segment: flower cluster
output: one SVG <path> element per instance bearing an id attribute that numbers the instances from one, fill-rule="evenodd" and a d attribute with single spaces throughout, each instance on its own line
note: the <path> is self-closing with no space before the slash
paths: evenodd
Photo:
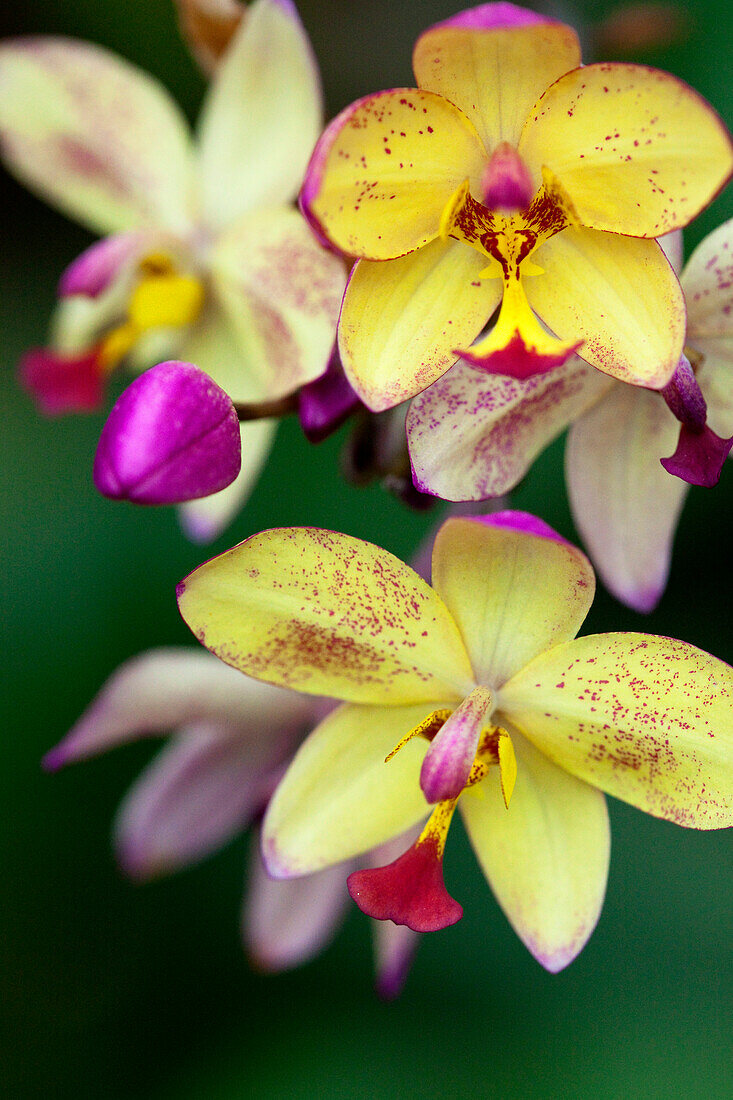
<path id="1" fill-rule="evenodd" d="M 94 462 L 94 483 L 107 496 L 143 504 L 178 504 L 188 536 L 203 542 L 221 532 L 254 484 L 281 416 L 297 411 L 307 441 L 316 441 L 353 418 L 357 473 L 374 469 L 407 501 L 479 502 L 508 496 L 549 442 L 567 428 L 567 494 L 578 531 L 605 585 L 624 605 L 649 612 L 664 595 L 676 523 L 689 485 L 715 487 L 733 443 L 733 220 L 708 235 L 683 266 L 681 234 L 733 175 L 733 144 L 722 120 L 696 92 L 671 74 L 629 63 L 583 63 L 573 28 L 508 2 L 482 4 L 423 31 L 412 52 L 415 85 L 368 94 L 323 127 L 319 77 L 312 50 L 292 0 L 177 0 L 182 29 L 209 82 L 195 136 L 163 88 L 127 63 L 84 41 L 36 38 L 0 43 L 0 143 L 7 168 L 54 205 L 102 236 L 62 273 L 49 343 L 23 356 L 21 379 L 46 414 L 97 409 L 109 374 L 123 364 L 138 375 L 108 415 Z M 687 642 L 640 633 L 577 635 L 594 598 L 595 572 L 588 558 L 540 519 L 496 503 L 479 515 L 453 515 L 436 531 L 430 582 L 372 543 L 313 527 L 264 530 L 196 569 L 178 587 L 180 614 L 210 654 L 153 650 L 118 672 L 72 731 L 45 759 L 50 770 L 137 737 L 174 730 L 173 741 L 129 794 L 115 825 L 120 863 L 142 879 L 202 858 L 251 823 L 262 823 L 244 914 L 244 939 L 258 964 L 277 969 L 308 958 L 328 940 L 350 896 L 377 923 L 377 978 L 385 996 L 398 993 L 419 933 L 445 928 L 463 915 L 443 880 L 443 858 L 453 813 L 459 809 L 479 863 L 510 922 L 533 956 L 553 973 L 574 960 L 596 925 L 604 899 L 610 844 L 605 793 L 688 828 L 730 825 L 733 811 L 733 670 Z"/>

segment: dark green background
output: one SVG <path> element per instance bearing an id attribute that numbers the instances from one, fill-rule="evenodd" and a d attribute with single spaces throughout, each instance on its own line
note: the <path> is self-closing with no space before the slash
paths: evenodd
<path id="1" fill-rule="evenodd" d="M 171 512 L 113 504 L 95 495 L 90 463 L 103 416 L 42 421 L 16 385 L 13 368 L 23 348 L 43 340 L 59 271 L 91 239 L 3 177 L 0 300 L 2 343 L 2 523 L 7 717 L 0 770 L 0 998 L 3 1020 L 0 1090 L 6 1096 L 203 1098 L 268 1097 L 414 1097 L 439 1094 L 510 1098 L 722 1098 L 731 1095 L 730 845 L 726 834 L 689 832 L 612 803 L 613 852 L 607 902 L 598 928 L 580 959 L 558 977 L 546 974 L 517 941 L 482 880 L 458 827 L 452 832 L 446 879 L 466 908 L 460 925 L 424 939 L 403 999 L 385 1007 L 372 994 L 368 920 L 354 911 L 332 948 L 300 971 L 275 977 L 252 974 L 239 947 L 237 920 L 246 846 L 242 839 L 202 866 L 148 887 L 132 887 L 118 874 L 108 847 L 109 821 L 122 793 L 152 752 L 140 745 L 48 778 L 38 769 L 41 754 L 59 739 L 117 663 L 146 646 L 190 640 L 175 610 L 174 584 L 208 554 L 184 542 Z M 346 530 L 408 557 L 430 521 L 405 510 L 379 488 L 358 491 L 339 481 L 338 456 L 343 437 L 309 448 L 289 422 L 247 509 L 216 546 L 220 550 L 266 525 L 308 523 Z M 679 636 L 730 660 L 730 570 L 732 470 L 714 491 L 692 490 L 677 539 L 670 586 L 657 612 L 647 619 L 624 610 L 601 590 L 586 630 L 641 629 Z M 300 7 L 322 64 L 330 112 L 367 91 L 410 81 L 410 44 L 421 27 L 456 10 L 452 2 L 303 0 Z M 28 0 L 2 19 L 1 33 L 68 33 L 102 42 L 160 75 L 193 115 L 203 85 L 178 38 L 169 0 Z M 689 38 L 663 53 L 637 56 L 685 77 L 733 123 L 730 9 L 710 0 L 691 9 Z M 537 464 L 514 500 L 573 537 L 562 485 L 562 445 L 557 443 Z M 730 189 L 686 234 L 689 247 L 733 212 Z M 590 23 L 607 5 L 562 8 Z"/>

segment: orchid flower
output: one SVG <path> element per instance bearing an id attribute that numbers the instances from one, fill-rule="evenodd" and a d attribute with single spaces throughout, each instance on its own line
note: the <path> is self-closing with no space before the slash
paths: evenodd
<path id="1" fill-rule="evenodd" d="M 417 88 L 400 88 L 368 96 L 349 106 L 329 125 L 314 151 L 301 195 L 302 208 L 316 230 L 336 247 L 359 258 L 346 289 L 339 324 L 339 347 L 346 374 L 362 400 L 375 412 L 400 403 L 437 381 L 461 356 L 486 371 L 523 379 L 563 364 L 574 350 L 608 376 L 659 389 L 669 383 L 684 347 L 684 305 L 678 282 L 655 238 L 687 224 L 713 197 L 732 174 L 733 152 L 728 133 L 710 106 L 675 77 L 645 67 L 618 63 L 581 66 L 578 38 L 569 27 L 508 3 L 483 4 L 430 28 L 418 38 L 412 58 Z M 501 308 L 494 328 L 473 346 L 497 306 Z"/>
<path id="2" fill-rule="evenodd" d="M 199 861 L 221 847 L 259 818 L 286 765 L 302 739 L 333 705 L 243 677 L 206 653 L 182 648 L 149 650 L 119 668 L 62 742 L 48 753 L 43 764 L 51 771 L 131 741 L 173 731 L 173 738 L 126 795 L 115 820 L 114 841 L 121 868 L 131 877 L 141 882 Z M 350 868 L 339 866 L 289 883 L 275 882 L 264 873 L 258 851 L 250 861 L 241 930 L 250 959 L 261 969 L 280 970 L 296 966 L 319 952 L 332 936 L 347 906 L 346 877 Z M 418 937 L 408 929 L 378 924 L 375 931 L 378 991 L 389 999 L 400 992 Z M 390 857 L 390 847 L 371 858 Z"/>
<path id="3" fill-rule="evenodd" d="M 667 583 L 675 527 L 688 489 L 687 479 L 699 484 L 689 471 L 680 471 L 685 480 L 669 475 L 659 462 L 674 453 L 680 426 L 659 393 L 614 382 L 576 358 L 545 375 L 524 381 L 485 376 L 463 361 L 412 401 L 406 424 L 415 485 L 419 490 L 451 500 L 479 500 L 509 492 L 526 473 L 535 457 L 570 423 L 566 452 L 566 481 L 574 520 L 603 582 L 618 599 L 642 613 L 653 610 Z M 692 254 L 680 277 L 687 304 L 686 353 L 692 363 L 710 425 L 722 436 L 709 460 L 711 483 L 717 479 L 733 428 L 733 219 L 710 234 Z M 675 233 L 662 242 L 676 271 L 682 266 L 681 234 Z M 696 437 L 703 443 L 713 435 L 709 428 Z"/>
<path id="4" fill-rule="evenodd" d="M 349 891 L 364 913 L 421 931 L 440 929 L 459 920 L 463 910 L 444 888 L 442 861 L 451 816 L 459 806 L 478 859 L 514 929 L 542 965 L 555 972 L 574 959 L 590 935 L 602 907 L 609 857 L 609 826 L 603 790 L 663 819 L 706 830 L 732 822 L 733 669 L 685 642 L 628 632 L 575 638 L 593 599 L 594 575 L 588 559 L 539 520 L 520 512 L 503 512 L 482 519 L 450 518 L 437 533 L 432 560 L 432 588 L 393 555 L 351 536 L 311 528 L 266 530 L 198 568 L 178 588 L 182 616 L 202 643 L 228 664 L 271 683 L 344 700 L 306 739 L 269 803 L 262 834 L 265 865 L 272 876 L 289 880 L 342 863 L 428 819 L 415 843 L 390 865 L 359 871 L 349 877 Z"/>
<path id="5" fill-rule="evenodd" d="M 0 44 L 0 138 L 6 164 L 20 179 L 55 206 L 106 237 L 77 258 L 61 277 L 51 347 L 30 352 L 22 366 L 23 378 L 45 412 L 54 413 L 98 407 L 107 375 L 123 361 L 137 369 L 174 356 L 204 369 L 236 403 L 267 403 L 287 395 L 323 374 L 330 356 L 345 277 L 342 261 L 321 247 L 292 203 L 323 120 L 319 78 L 309 42 L 290 0 L 256 0 L 230 41 L 207 92 L 195 138 L 170 95 L 153 78 L 97 46 L 69 39 L 31 38 Z M 184 523 L 192 535 L 204 538 L 214 535 L 248 492 L 271 444 L 276 423 L 267 419 L 242 426 L 244 466 L 236 483 L 219 495 L 184 507 Z"/>

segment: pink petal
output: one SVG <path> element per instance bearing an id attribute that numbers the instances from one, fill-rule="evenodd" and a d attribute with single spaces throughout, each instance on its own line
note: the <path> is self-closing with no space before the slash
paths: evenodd
<path id="1" fill-rule="evenodd" d="M 264 804 L 270 789 L 270 769 L 254 765 L 250 740 L 227 735 L 214 725 L 204 724 L 190 728 L 165 747 L 128 793 L 119 810 L 115 825 L 115 845 L 122 868 L 135 879 L 147 879 L 201 859 L 217 849 L 243 829 Z M 279 746 L 273 744 L 270 751 L 276 756 Z"/>
<path id="2" fill-rule="evenodd" d="M 120 666 L 69 733 L 44 759 L 44 767 L 52 772 L 69 763 L 90 757 L 121 744 L 195 724 L 214 726 L 249 743 L 251 760 L 255 762 L 266 748 L 268 738 L 283 732 L 294 746 L 315 711 L 314 702 L 289 691 L 252 680 L 203 651 L 181 647 L 147 651 Z"/>
<path id="3" fill-rule="evenodd" d="M 733 437 L 721 438 L 706 425 L 701 431 L 694 431 L 683 424 L 680 428 L 680 433 L 677 448 L 672 456 L 660 460 L 663 467 L 671 474 L 690 484 L 710 488 L 717 486 L 725 461 L 733 446 Z"/>
<path id="4" fill-rule="evenodd" d="M 266 971 L 280 971 L 296 966 L 318 954 L 333 936 L 345 913 L 349 898 L 346 886 L 347 868 L 342 864 L 292 880 L 274 880 L 266 874 L 258 849 L 250 862 L 248 890 L 246 894 L 242 919 L 242 933 L 248 953 L 255 966 Z"/>
<path id="5" fill-rule="evenodd" d="M 540 23 L 555 22 L 538 13 L 508 2 L 485 3 L 457 14 L 429 28 L 430 32 L 440 27 L 459 27 L 484 30 L 519 27 Z"/>
<path id="6" fill-rule="evenodd" d="M 113 499 L 124 499 L 143 504 L 170 504 L 203 497 L 222 489 L 236 478 L 242 463 L 238 417 L 230 399 L 210 378 L 191 364 L 174 361 L 159 364 L 136 379 L 115 404 L 102 431 L 94 463 L 94 482 L 100 493 Z"/>

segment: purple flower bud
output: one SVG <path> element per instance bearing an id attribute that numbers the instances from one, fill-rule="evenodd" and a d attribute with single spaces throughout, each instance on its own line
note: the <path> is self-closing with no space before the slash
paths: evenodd
<path id="1" fill-rule="evenodd" d="M 204 372 L 185 362 L 169 361 L 157 365 L 143 374 L 126 389 L 114 406 L 101 433 L 94 464 L 94 483 L 102 494 L 113 499 L 123 499 L 142 504 L 164 504 L 179 503 L 209 495 L 229 485 L 240 471 L 241 451 L 238 418 L 231 400 Z"/>
<path id="2" fill-rule="evenodd" d="M 338 352 L 334 350 L 326 370 L 323 375 L 302 387 L 299 394 L 299 417 L 304 434 L 310 442 L 319 442 L 326 438 L 341 425 L 348 416 L 361 406 L 360 401 L 345 375 L 338 356 Z"/>

